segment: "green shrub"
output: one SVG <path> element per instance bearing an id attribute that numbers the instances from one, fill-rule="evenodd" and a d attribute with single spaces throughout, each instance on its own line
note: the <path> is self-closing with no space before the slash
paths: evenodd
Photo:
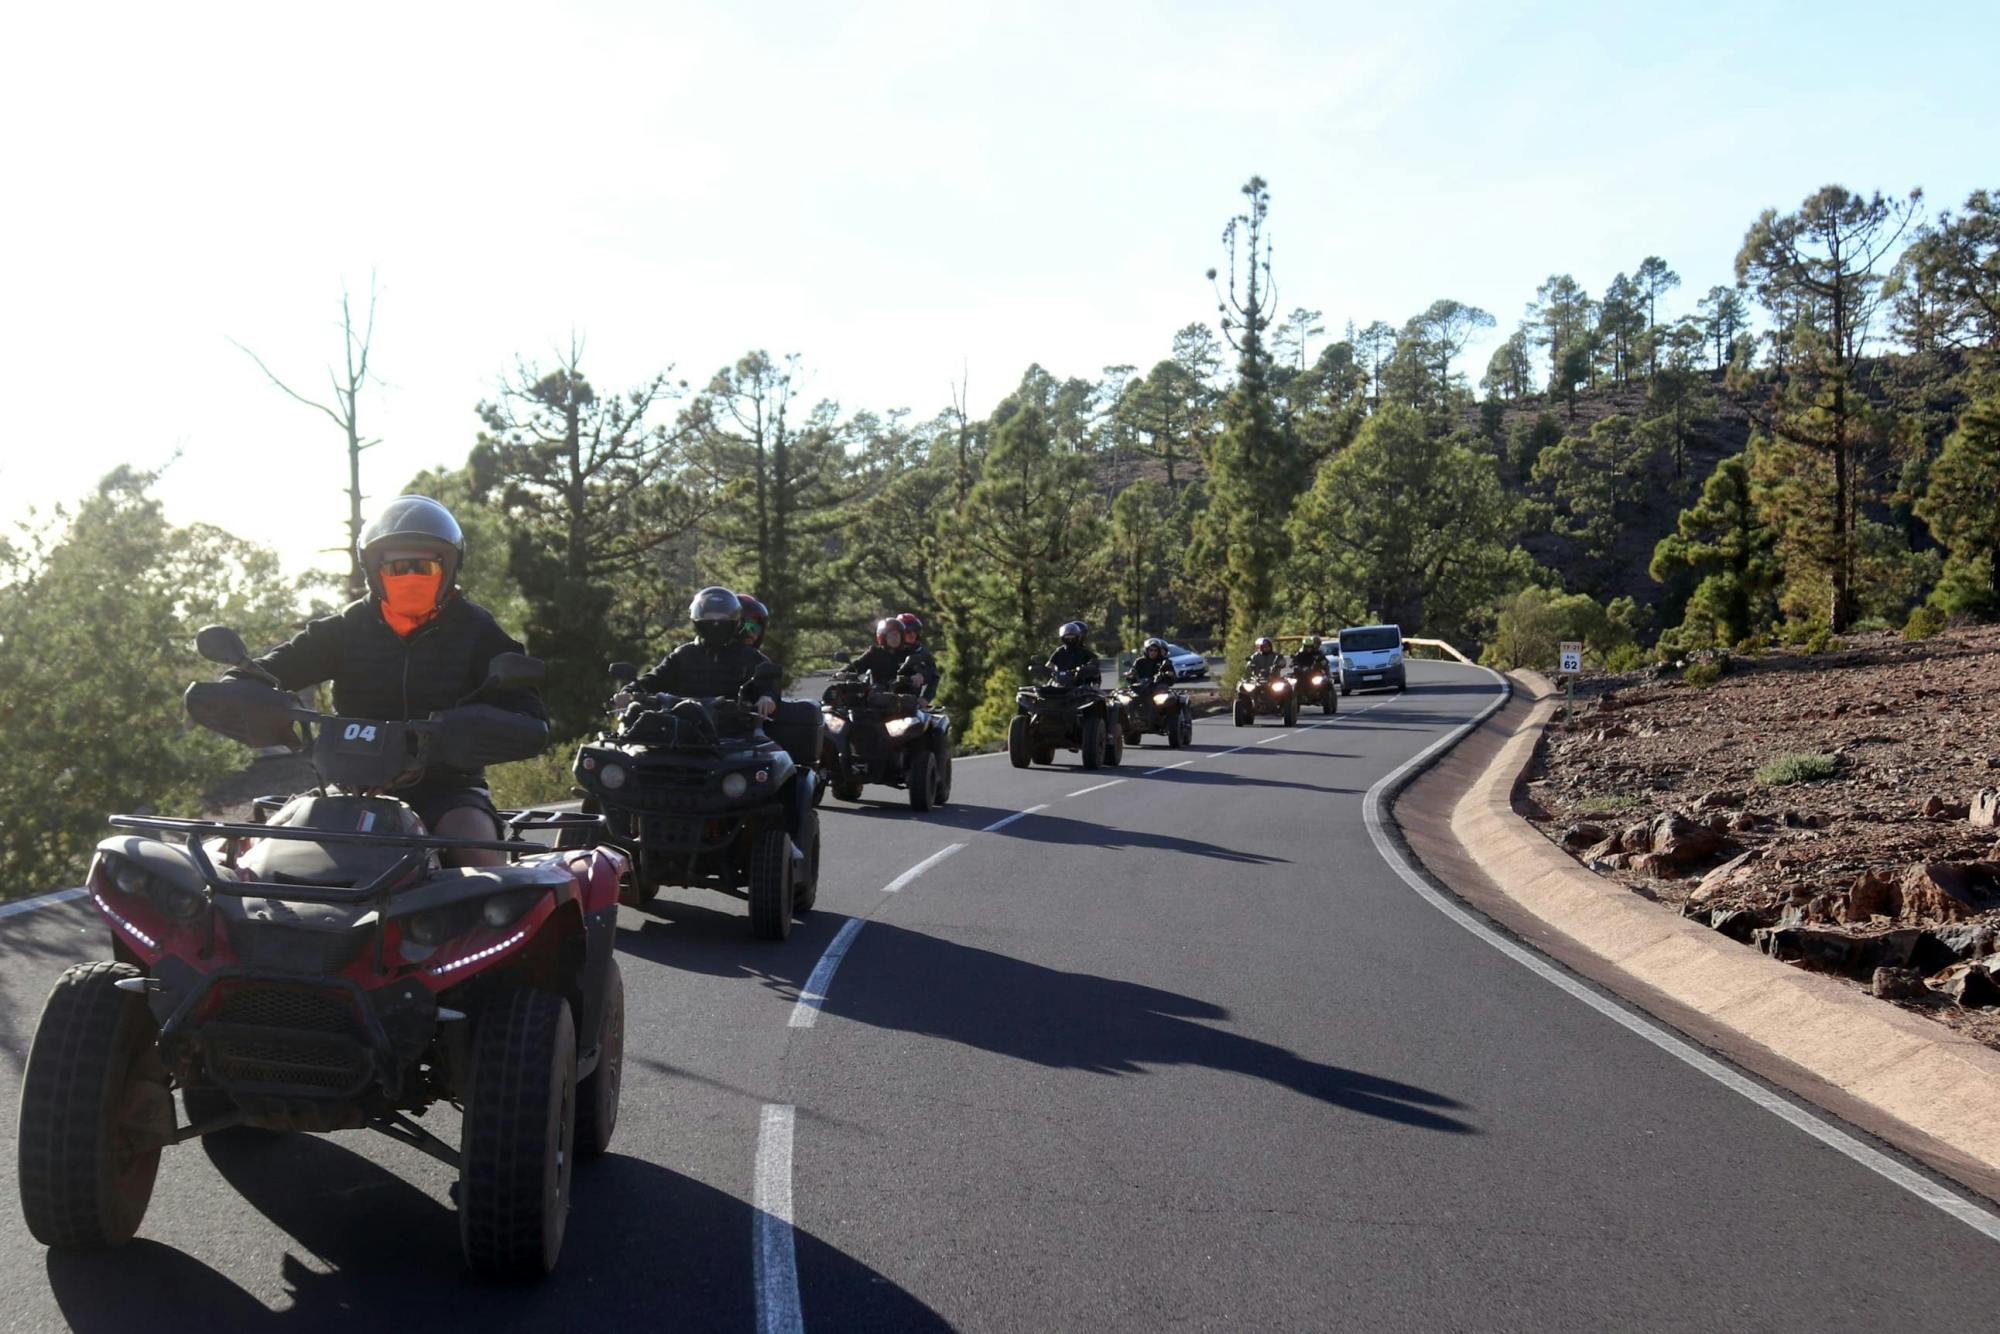
<path id="1" fill-rule="evenodd" d="M 1630 642 L 1616 646 L 1606 654 L 1603 665 L 1607 673 L 1620 674 L 1638 671 L 1646 665 L 1648 655 L 1637 645 Z"/>
<path id="2" fill-rule="evenodd" d="M 1778 786 L 1829 779 L 1835 775 L 1839 767 L 1839 758 L 1831 754 L 1794 753 L 1782 755 L 1763 764 L 1755 772 L 1756 781 L 1767 786 Z"/>
<path id="3" fill-rule="evenodd" d="M 1876 614 L 1858 619 L 1850 628 L 1853 633 L 1870 633 L 1891 631 L 1896 628 L 1888 618 Z"/>
<path id="4" fill-rule="evenodd" d="M 1946 628 L 1948 617 L 1942 609 L 1928 605 L 1920 605 L 1911 612 L 1902 632 L 1904 640 L 1917 641 L 1935 636 Z"/>
<path id="5" fill-rule="evenodd" d="M 1760 634 L 1753 634 L 1738 642 L 1733 648 L 1736 653 L 1746 656 L 1760 656 L 1770 651 L 1771 643 L 1767 636 Z"/>
<path id="6" fill-rule="evenodd" d="M 1579 816 L 1607 816 L 1627 813 L 1639 809 L 1643 804 L 1638 798 L 1623 794 L 1586 797 L 1576 803 L 1574 810 Z"/>
<path id="7" fill-rule="evenodd" d="M 575 799 L 572 767 L 579 741 L 572 739 L 553 744 L 538 756 L 529 759 L 490 766 L 487 773 L 495 807 L 503 810 L 542 807 Z"/>
<path id="8" fill-rule="evenodd" d="M 1682 679 L 1687 685 L 1697 688 L 1707 688 L 1717 683 L 1725 673 L 1725 664 L 1720 660 L 1709 660 L 1689 665 L 1683 672 Z"/>
<path id="9" fill-rule="evenodd" d="M 1803 652 L 1808 655 L 1816 655 L 1843 649 L 1845 645 L 1843 641 L 1833 636 L 1826 625 L 1820 624 L 1800 646 Z"/>

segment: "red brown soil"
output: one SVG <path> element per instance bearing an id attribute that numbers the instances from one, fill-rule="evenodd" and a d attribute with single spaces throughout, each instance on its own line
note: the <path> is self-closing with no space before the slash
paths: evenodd
<path id="1" fill-rule="evenodd" d="M 1735 926 L 1802 927 L 1821 936 L 1877 937 L 1899 928 L 1957 931 L 1985 924 L 1994 932 L 1965 956 L 1983 957 L 2000 930 L 2000 831 L 1971 823 L 1966 812 L 1980 790 L 2000 787 L 2000 629 L 1982 626 L 1911 644 L 1889 633 L 1848 636 L 1845 649 L 1813 656 L 1734 657 L 1727 674 L 1707 688 L 1641 675 L 1582 682 L 1573 721 L 1552 723 L 1529 778 L 1535 824 L 1595 870 L 1665 907 L 1705 921 L 1731 909 L 1746 910 Z M 1583 847 L 1575 826 L 1596 825 L 1610 835 L 1673 811 L 1724 834 L 1724 848 L 1691 864 L 1629 866 L 1630 859 Z M 1970 902 L 1940 913 L 1913 897 L 1873 916 L 1869 888 L 1854 902 L 1857 878 L 1870 871 L 1899 882 L 1914 866 L 1939 863 L 1970 886 Z M 2000 1008 L 1966 1008 L 1953 1000 L 1933 949 L 1925 985 L 1902 1004 L 2000 1048 Z M 1833 778 L 1774 786 L 1757 781 L 1758 766 L 1786 754 L 1833 754 L 1840 762 Z M 1755 855 L 1729 871 L 1716 870 L 1744 851 Z"/>

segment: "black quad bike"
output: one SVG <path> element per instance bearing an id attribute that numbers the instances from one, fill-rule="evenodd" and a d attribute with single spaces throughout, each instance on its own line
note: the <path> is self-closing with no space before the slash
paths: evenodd
<path id="1" fill-rule="evenodd" d="M 624 708 L 613 729 L 580 746 L 573 766 L 586 811 L 602 812 L 611 841 L 631 854 L 631 870 L 622 900 L 633 907 L 649 904 L 663 885 L 705 887 L 747 900 L 752 934 L 761 939 L 786 940 L 795 917 L 810 911 L 816 898 L 820 852 L 815 771 L 822 744 L 819 712 L 806 701 L 780 704 L 781 716 L 764 721 L 753 706 L 735 699 L 645 694 Z M 638 674 L 630 664 L 615 663 L 612 676 L 628 683 Z"/>
<path id="2" fill-rule="evenodd" d="M 873 783 L 906 789 L 911 810 L 922 812 L 949 802 L 953 774 L 949 715 L 924 700 L 905 678 L 897 678 L 895 691 L 880 691 L 868 676 L 842 672 L 832 677 L 821 698 L 825 732 L 820 755 L 820 772 L 835 797 L 850 802 L 860 800 L 864 784 Z"/>
<path id="3" fill-rule="evenodd" d="M 1114 693 L 1122 726 L 1124 743 L 1135 747 L 1143 745 L 1143 737 L 1148 734 L 1164 735 L 1170 748 L 1181 748 L 1191 743 L 1193 718 L 1188 695 L 1173 686 L 1170 679 L 1155 678 L 1151 681 L 1129 684 Z"/>
<path id="4" fill-rule="evenodd" d="M 322 786 L 300 796 L 259 798 L 251 823 L 113 815 L 119 834 L 98 844 L 86 888 L 111 931 L 111 958 L 68 968 L 49 995 L 23 1073 L 19 1120 L 19 1189 L 29 1231 L 49 1247 L 103 1248 L 127 1242 L 147 1211 L 163 1147 L 207 1135 L 370 1128 L 452 1165 L 463 1255 L 482 1276 L 537 1277 L 554 1268 L 565 1236 L 575 1157 L 603 1154 L 618 1119 L 625 1004 L 612 946 L 623 853 L 596 845 L 600 819 L 542 811 L 503 813 L 510 836 L 490 841 L 434 837 L 394 791 L 434 761 L 465 768 L 529 757 L 547 744 L 543 722 L 470 701 L 421 721 L 331 717 L 304 708 L 250 661 L 236 632 L 208 626 L 196 640 L 203 656 L 239 669 L 240 678 L 191 685 L 185 703 L 194 722 L 245 744 L 307 746 Z M 481 692 L 538 681 L 542 664 L 521 654 L 499 655 Z M 439 1102 L 463 1109 L 460 1144 L 450 1145 L 414 1119 Z M 474 849 L 505 854 L 501 865 L 445 867 L 439 854 Z M 173 1091 L 180 1091 L 186 1122 L 177 1123 Z"/>
<path id="5" fill-rule="evenodd" d="M 1300 703 L 1296 683 L 1281 671 L 1266 673 L 1249 671 L 1239 680 L 1233 704 L 1233 722 L 1237 727 L 1252 726 L 1257 716 L 1278 715 L 1285 727 L 1295 726 L 1298 720 Z"/>
<path id="6" fill-rule="evenodd" d="M 1008 751 L 1013 767 L 1026 769 L 1032 763 L 1050 765 L 1058 747 L 1078 753 L 1084 770 L 1121 764 L 1125 739 L 1118 701 L 1104 692 L 1095 677 L 1080 677 L 1076 669 L 1051 669 L 1032 661 L 1028 666 L 1029 675 L 1043 677 L 1017 690 L 1017 713 L 1008 726 Z"/>
<path id="7" fill-rule="evenodd" d="M 1301 708 L 1318 704 L 1325 716 L 1336 715 L 1340 693 L 1336 669 L 1323 661 L 1308 671 L 1297 671 L 1294 675 L 1294 688 Z"/>

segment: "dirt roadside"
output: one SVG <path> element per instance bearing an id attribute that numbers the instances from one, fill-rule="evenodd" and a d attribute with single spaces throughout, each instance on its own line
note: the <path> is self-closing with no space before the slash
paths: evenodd
<path id="1" fill-rule="evenodd" d="M 1838 653 L 1736 658 L 1713 686 L 1629 676 L 1586 682 L 1572 724 L 1552 728 L 1529 774 L 1527 813 L 1538 829 L 1599 875 L 1780 960 L 1827 974 L 2000 1049 L 2000 827 L 2000 628 L 1982 627 L 1910 644 L 1886 633 L 1856 637 Z"/>

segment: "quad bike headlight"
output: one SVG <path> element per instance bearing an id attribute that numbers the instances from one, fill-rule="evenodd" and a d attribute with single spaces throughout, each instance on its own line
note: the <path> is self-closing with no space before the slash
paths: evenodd
<path id="1" fill-rule="evenodd" d="M 724 775 L 721 780 L 721 791 L 725 797 L 732 800 L 742 797 L 748 789 L 749 777 L 741 771 L 733 771 Z"/>
<path id="2" fill-rule="evenodd" d="M 1172 696 L 1167 692 L 1162 692 L 1154 695 L 1152 701 L 1157 706 L 1163 706 L 1167 704 Z"/>
<path id="3" fill-rule="evenodd" d="M 627 772 L 624 766 L 614 763 L 604 763 L 598 771 L 598 781 L 605 790 L 614 791 L 622 788 L 627 779 Z"/>
<path id="4" fill-rule="evenodd" d="M 107 870 L 113 885 L 123 894 L 144 898 L 157 910 L 177 922 L 187 922 L 199 916 L 206 906 L 205 897 L 198 892 L 190 890 L 148 870 L 136 860 L 116 855 L 107 857 Z"/>
<path id="5" fill-rule="evenodd" d="M 891 719 L 885 723 L 885 730 L 890 737 L 899 738 L 904 736 L 920 722 L 918 718 L 913 716 Z"/>
<path id="6" fill-rule="evenodd" d="M 408 941 L 427 949 L 435 947 L 465 929 L 460 914 L 451 907 L 446 907 L 413 914 L 403 920 L 403 934 Z"/>
<path id="7" fill-rule="evenodd" d="M 1325 674 L 1315 674 L 1310 682 L 1315 686 L 1324 685 L 1326 680 Z"/>
<path id="8" fill-rule="evenodd" d="M 491 895 L 482 902 L 480 916 L 486 926 L 498 929 L 511 925 L 522 917 L 545 897 L 546 891 L 540 888 L 534 888 Z"/>
<path id="9" fill-rule="evenodd" d="M 1288 686 L 1287 682 L 1281 679 L 1272 680 L 1271 687 L 1274 693 L 1282 693 L 1287 690 Z"/>

